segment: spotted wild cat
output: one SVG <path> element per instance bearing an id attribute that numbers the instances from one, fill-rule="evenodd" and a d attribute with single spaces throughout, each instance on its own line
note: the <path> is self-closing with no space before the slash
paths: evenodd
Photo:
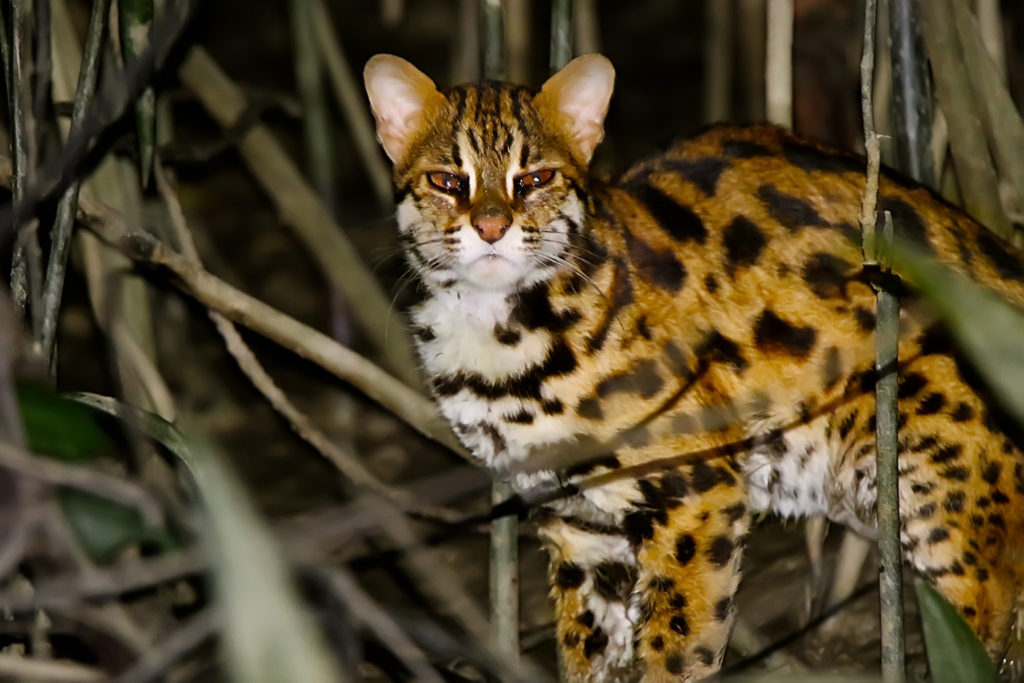
<path id="1" fill-rule="evenodd" d="M 753 512 L 770 511 L 786 517 L 821 513 L 870 537 L 874 532 L 874 295 L 860 262 L 858 215 L 864 179 L 861 160 L 766 126 L 712 128 L 636 166 L 611 184 L 592 181 L 587 173 L 612 93 L 614 70 L 601 55 L 581 56 L 547 81 L 538 93 L 511 84 L 486 82 L 439 91 L 430 79 L 401 58 L 381 54 L 368 61 L 364 76 L 381 143 L 393 162 L 400 237 L 427 297 L 411 311 L 419 354 L 440 409 L 475 457 L 519 486 L 564 485 L 572 492 L 537 511 L 538 530 L 548 550 L 558 638 L 571 681 L 696 680 L 720 668 L 733 615 L 743 544 Z M 995 658 L 1005 650 L 1022 593 L 1020 547 L 1024 538 L 1024 459 L 1018 432 L 992 404 L 941 328 L 916 312 L 910 296 L 904 299 L 899 395 L 902 540 L 908 562 L 958 608 Z M 1024 305 L 1024 260 L 997 238 L 923 189 L 886 175 L 881 182 L 879 209 L 891 213 L 898 234 L 915 241 L 940 260 Z"/>

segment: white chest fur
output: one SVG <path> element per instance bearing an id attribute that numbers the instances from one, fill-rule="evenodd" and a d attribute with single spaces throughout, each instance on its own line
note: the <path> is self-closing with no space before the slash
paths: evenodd
<path id="1" fill-rule="evenodd" d="M 439 407 L 465 445 L 490 468 L 501 470 L 524 461 L 534 447 L 571 438 L 571 430 L 562 416 L 546 415 L 539 404 L 555 396 L 524 397 L 500 388 L 529 373 L 544 362 L 552 345 L 551 334 L 544 330 L 531 331 L 520 327 L 513 317 L 514 300 L 500 292 L 467 291 L 453 288 L 440 290 L 413 311 L 413 320 L 418 327 L 429 332 L 420 335 L 418 350 L 428 377 L 448 388 L 437 392 Z"/>

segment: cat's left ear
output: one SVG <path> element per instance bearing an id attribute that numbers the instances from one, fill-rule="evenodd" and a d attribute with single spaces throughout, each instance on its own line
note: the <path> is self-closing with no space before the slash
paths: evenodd
<path id="1" fill-rule="evenodd" d="M 431 79 L 406 60 L 392 55 L 380 54 L 369 59 L 364 69 L 364 83 L 377 126 L 378 138 L 390 159 L 396 163 L 400 162 L 412 144 L 419 136 L 432 110 L 445 100 Z"/>
<path id="2" fill-rule="evenodd" d="M 591 54 L 576 58 L 547 80 L 534 100 L 535 106 L 543 113 L 553 115 L 585 161 L 589 162 L 596 147 L 604 136 L 603 122 L 606 115 L 613 90 L 615 73 L 611 62 L 600 54 Z"/>

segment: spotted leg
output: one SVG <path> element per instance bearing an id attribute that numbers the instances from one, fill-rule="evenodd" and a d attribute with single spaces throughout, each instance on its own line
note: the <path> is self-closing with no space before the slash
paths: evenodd
<path id="1" fill-rule="evenodd" d="M 635 582 L 635 557 L 626 538 L 612 530 L 608 533 L 575 525 L 560 519 L 554 519 L 542 524 L 539 533 L 550 554 L 550 583 L 556 611 L 556 632 L 567 680 L 576 683 L 596 683 L 629 681 L 633 668 L 633 626 L 626 613 Z"/>
<path id="2" fill-rule="evenodd" d="M 720 669 L 734 614 L 733 599 L 739 583 L 743 539 L 749 525 L 745 485 L 732 458 L 724 457 L 654 475 L 640 482 L 645 504 L 625 517 L 625 527 L 637 549 L 638 576 L 633 618 L 636 624 L 636 649 L 646 665 L 643 681 L 696 681 Z"/>

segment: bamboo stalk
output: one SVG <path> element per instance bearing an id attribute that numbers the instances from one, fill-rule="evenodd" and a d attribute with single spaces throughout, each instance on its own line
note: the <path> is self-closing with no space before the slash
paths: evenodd
<path id="1" fill-rule="evenodd" d="M 706 31 L 704 41 L 704 120 L 708 123 L 728 120 L 731 112 L 731 102 L 734 48 L 732 19 L 735 12 L 733 0 L 705 0 L 705 17 Z"/>
<path id="2" fill-rule="evenodd" d="M 296 81 L 298 92 L 302 105 L 306 163 L 315 188 L 329 209 L 333 208 L 334 182 L 333 159 L 333 146 L 323 85 L 323 72 L 320 54 L 317 48 L 316 21 L 314 14 L 313 0 L 289 0 Z"/>
<path id="3" fill-rule="evenodd" d="M 924 57 L 920 23 L 911 0 L 889 0 L 889 29 L 893 82 L 893 108 L 894 118 L 891 132 L 896 141 L 898 167 L 914 179 L 931 187 L 935 187 L 935 174 L 934 157 L 930 150 L 932 135 L 932 102 L 927 61 Z"/>
<path id="4" fill-rule="evenodd" d="M 951 150 L 966 210 L 976 219 L 998 234 L 1008 239 L 1011 235 L 1011 226 L 1002 209 L 998 193 L 998 185 L 981 119 L 977 113 L 981 108 L 976 101 L 968 72 L 964 63 L 964 55 L 958 40 L 952 3 L 948 0 L 931 0 L 918 3 L 923 19 L 924 37 L 931 64 L 939 102 L 949 125 Z"/>
<path id="5" fill-rule="evenodd" d="M 981 117 L 1000 179 L 1005 181 L 1016 196 L 1016 205 L 1024 207 L 1024 124 L 996 63 L 986 49 L 979 24 L 964 4 L 959 2 L 951 4 L 960 45 L 963 51 L 964 62 L 977 103 L 981 105 Z"/>
<path id="6" fill-rule="evenodd" d="M 367 109 L 364 94 L 346 58 L 324 0 L 315 0 L 313 6 L 314 18 L 313 22 L 317 41 L 339 106 L 347 122 L 353 143 L 367 173 L 378 203 L 382 207 L 391 207 L 393 199 L 391 173 L 381 154 L 373 124 Z"/>
<path id="7" fill-rule="evenodd" d="M 77 177 L 71 181 L 59 200 L 55 219 L 51 234 L 51 246 L 42 299 L 43 315 L 41 331 L 37 339 L 43 356 L 49 367 L 54 368 L 53 355 L 60 307 L 74 218 L 76 211 L 81 180 Z M 96 85 L 103 34 L 111 0 L 94 0 L 92 7 L 87 31 L 83 58 L 80 66 L 71 119 L 70 134 L 74 134 L 82 125 L 92 103 Z"/>
<path id="8" fill-rule="evenodd" d="M 502 0 L 482 0 L 481 11 L 483 63 L 484 78 L 494 80 L 500 80 L 504 78 L 504 46 L 503 13 Z"/>
<path id="9" fill-rule="evenodd" d="M 882 676 L 884 683 L 897 683 L 904 678 L 904 660 L 902 594 L 902 556 L 900 544 L 897 448 L 897 381 L 899 304 L 896 296 L 879 286 L 876 290 L 877 304 L 876 346 L 876 471 L 877 514 L 880 560 L 880 576 L 879 581 L 881 620 Z M 885 228 L 882 240 L 877 240 L 875 233 L 877 197 L 880 160 L 879 141 L 874 129 L 872 93 L 875 54 L 876 0 L 865 0 L 864 41 L 861 63 L 861 93 L 865 146 L 867 153 L 867 175 L 862 202 L 861 223 L 865 265 L 879 262 L 878 243 L 890 243 L 892 236 L 892 218 L 886 213 Z"/>
<path id="10" fill-rule="evenodd" d="M 792 128 L 792 53 L 794 13 L 793 0 L 768 0 L 767 9 L 767 37 L 765 70 L 766 94 L 766 112 L 769 121 L 788 128 Z"/>
<path id="11" fill-rule="evenodd" d="M 552 0 L 550 52 L 550 69 L 552 73 L 558 70 L 568 63 L 572 57 L 572 40 L 571 23 L 572 9 L 570 0 Z"/>

